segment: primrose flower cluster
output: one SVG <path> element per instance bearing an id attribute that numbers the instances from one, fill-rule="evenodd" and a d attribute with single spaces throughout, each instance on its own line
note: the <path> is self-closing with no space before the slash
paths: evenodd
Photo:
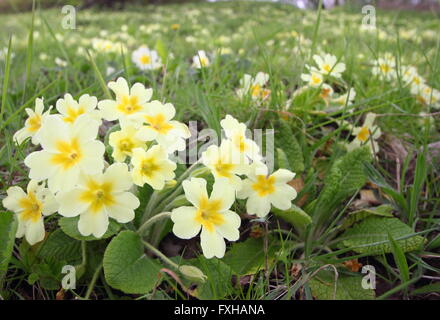
<path id="1" fill-rule="evenodd" d="M 159 69 L 164 66 L 164 61 L 159 55 L 157 51 L 149 48 L 145 44 L 132 52 L 132 62 L 136 65 L 138 69 L 142 71 L 151 70 L 155 70 Z M 204 50 L 198 50 L 196 55 L 192 56 L 192 64 L 191 66 L 195 69 L 201 69 L 210 66 L 210 60 L 207 54 Z M 169 54 L 167 58 L 173 58 L 173 54 Z"/>
<path id="2" fill-rule="evenodd" d="M 392 82 L 398 85 L 399 78 L 400 78 L 404 86 L 408 88 L 411 94 L 415 97 L 418 102 L 424 106 L 431 106 L 436 109 L 440 109 L 440 91 L 428 85 L 426 79 L 420 75 L 416 67 L 409 65 L 401 65 L 400 69 L 396 63 L 396 58 L 390 53 L 386 53 L 382 56 L 377 58 L 373 63 L 372 74 L 385 81 Z"/>
<path id="3" fill-rule="evenodd" d="M 352 105 L 356 96 L 356 91 L 351 87 L 344 93 L 337 95 L 331 84 L 337 82 L 343 82 L 342 75 L 346 68 L 345 64 L 339 61 L 337 57 L 328 53 L 324 53 L 320 55 L 314 54 L 313 59 L 316 65 L 304 65 L 308 72 L 301 75 L 301 79 L 307 84 L 301 87 L 294 92 L 294 97 L 299 95 L 310 89 L 319 89 L 319 97 L 324 102 L 326 107 L 334 106 L 332 107 L 342 108 Z M 347 110 L 352 112 L 352 108 Z M 291 102 L 287 103 L 290 105 Z"/>
<path id="4" fill-rule="evenodd" d="M 3 204 L 6 208 L 17 213 L 19 224 L 17 237 L 25 236 L 29 244 L 34 244 L 44 239 L 45 234 L 43 216 L 58 212 L 61 216 L 70 217 L 79 216 L 78 229 L 83 236 L 93 235 L 97 238 L 103 237 L 108 228 L 110 217 L 120 223 L 126 223 L 134 219 L 134 211 L 139 205 L 139 199 L 131 192 L 133 184 L 140 186 L 148 184 L 154 189 L 160 190 L 175 177 L 176 164 L 169 159 L 169 154 L 186 146 L 184 141 L 191 135 L 185 124 L 173 120 L 175 110 L 172 104 L 151 101 L 152 89 L 147 89 L 140 83 L 136 83 L 130 88 L 126 80 L 120 78 L 107 84 L 115 95 L 115 99 L 109 99 L 98 102 L 97 98 L 86 94 L 75 100 L 69 93 L 56 102 L 57 113 L 51 114 L 51 106 L 45 112 L 43 99 L 36 99 L 35 110 L 27 109 L 28 118 L 23 129 L 19 130 L 14 136 L 14 140 L 20 145 L 28 137 L 40 149 L 29 154 L 24 161 L 29 170 L 30 181 L 26 193 L 19 187 L 10 187 Z M 104 156 L 106 146 L 98 138 L 98 130 L 103 120 L 112 121 L 117 120 L 117 124 L 109 135 L 109 143 L 113 150 L 111 164 L 107 165 Z"/>
<path id="5" fill-rule="evenodd" d="M 280 169 L 269 175 L 267 166 L 263 163 L 258 145 L 252 140 L 246 137 L 246 125 L 228 115 L 220 122 L 227 138 L 222 140 L 220 146 L 212 145 L 202 154 L 202 163 L 209 169 L 215 180 L 211 194 L 207 193 L 207 183 L 205 179 L 193 177 L 183 182 L 183 187 L 187 200 L 193 205 L 179 207 L 172 211 L 171 218 L 174 223 L 173 231 L 176 236 L 183 239 L 190 239 L 200 233 L 201 247 L 206 258 L 216 257 L 220 258 L 224 256 L 226 247 L 224 239 L 235 241 L 239 239 L 239 230 L 241 220 L 238 214 L 230 210 L 236 199 L 246 199 L 246 208 L 248 213 L 263 217 L 267 216 L 272 206 L 285 211 L 291 207 L 291 201 L 297 197 L 297 191 L 287 183 L 294 178 L 295 174 L 285 169 Z"/>
<path id="6" fill-rule="evenodd" d="M 51 113 L 52 107 L 45 108 L 43 99 L 36 99 L 34 110 L 26 109 L 28 117 L 23 128 L 16 132 L 14 139 L 18 145 L 28 139 L 38 148 L 25 158 L 24 163 L 29 169 L 30 180 L 26 192 L 17 186 L 10 187 L 3 202 L 4 207 L 16 213 L 19 225 L 16 236 L 25 238 L 32 245 L 43 240 L 45 236 L 44 217 L 56 213 L 64 217 L 79 217 L 77 227 L 81 235 L 100 238 L 108 231 L 109 219 L 113 219 L 120 223 L 127 223 L 133 220 L 140 203 L 134 191 L 136 186 L 141 187 L 146 184 L 158 192 L 168 186 L 175 186 L 176 163 L 171 160 L 171 154 L 186 149 L 186 140 L 191 136 L 187 125 L 173 119 L 176 112 L 174 105 L 151 99 L 154 92 L 138 82 L 130 86 L 123 77 L 107 84 L 116 97 L 99 101 L 96 97 L 84 94 L 77 100 L 68 93 L 56 102 L 56 113 Z M 173 231 L 176 236 L 187 240 L 200 233 L 201 245 L 204 255 L 208 258 L 224 256 L 226 247 L 224 239 L 235 241 L 239 239 L 240 216 L 231 209 L 236 199 L 245 199 L 247 212 L 264 218 L 273 206 L 281 210 L 289 209 L 297 191 L 287 183 L 296 175 L 284 168 L 270 174 L 264 162 L 258 145 L 246 136 L 247 126 L 229 115 L 219 122 L 226 135 L 219 146 L 211 145 L 203 152 L 199 163 L 207 168 L 214 178 L 212 193 L 208 196 L 208 183 L 205 179 L 193 176 L 182 182 L 185 198 L 193 205 L 176 208 L 169 214 L 174 224 Z M 113 127 L 107 131 L 107 141 L 112 150 L 111 157 L 106 161 L 106 146 L 99 138 L 98 132 L 103 120 L 115 122 Z"/>

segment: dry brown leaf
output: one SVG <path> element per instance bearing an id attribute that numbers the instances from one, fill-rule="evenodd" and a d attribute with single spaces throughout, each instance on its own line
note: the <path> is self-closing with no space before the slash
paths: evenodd
<path id="1" fill-rule="evenodd" d="M 375 193 L 374 190 L 368 189 L 362 189 L 360 192 L 360 199 L 353 201 L 352 206 L 355 209 L 359 209 L 367 207 L 376 206 L 382 204 L 382 202 L 377 198 Z"/>
<path id="2" fill-rule="evenodd" d="M 56 300 L 64 300 L 65 298 L 65 291 L 63 288 L 59 290 L 56 294 Z"/>
<path id="3" fill-rule="evenodd" d="M 287 183 L 291 186 L 299 193 L 304 187 L 304 182 L 301 176 L 294 179 Z M 296 201 L 296 205 L 299 207 L 302 207 L 306 202 L 308 198 L 308 194 L 304 194 L 301 198 Z"/>
<path id="4" fill-rule="evenodd" d="M 252 238 L 256 238 L 254 239 L 261 238 L 264 234 L 265 232 L 263 228 L 260 224 L 253 224 L 251 227 L 250 234 L 248 235 Z"/>
<path id="5" fill-rule="evenodd" d="M 359 272 L 359 271 L 362 266 L 362 264 L 357 261 L 359 260 L 355 259 L 351 259 L 353 260 L 350 260 L 343 262 L 343 265 L 348 269 L 353 272 Z"/>
<path id="6" fill-rule="evenodd" d="M 298 263 L 294 263 L 291 268 L 290 271 L 291 276 L 296 279 L 298 278 L 302 269 L 302 265 Z"/>

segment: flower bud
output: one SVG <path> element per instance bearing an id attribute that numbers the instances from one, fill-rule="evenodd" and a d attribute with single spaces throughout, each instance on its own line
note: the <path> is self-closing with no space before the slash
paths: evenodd
<path id="1" fill-rule="evenodd" d="M 203 283 L 206 281 L 207 277 L 201 270 L 196 267 L 187 265 L 184 265 L 179 267 L 179 270 L 182 274 L 183 275 L 190 280 Z"/>

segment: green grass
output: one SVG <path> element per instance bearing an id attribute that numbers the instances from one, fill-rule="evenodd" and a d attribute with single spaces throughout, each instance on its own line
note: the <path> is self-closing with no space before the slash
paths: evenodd
<path id="1" fill-rule="evenodd" d="M 254 241 L 249 235 L 250 228 L 261 230 L 261 259 L 243 273 L 233 269 L 235 257 L 227 256 L 236 244 L 228 244 L 226 259 L 210 261 L 190 251 L 184 260 L 179 254 L 171 259 L 196 265 L 209 279 L 195 290 L 191 282 L 185 279 L 180 283 L 170 274 L 162 274 L 163 282 L 154 290 L 143 295 L 129 295 L 113 288 L 107 283 L 99 260 L 109 240 L 89 242 L 81 254 L 79 242 L 72 243 L 72 252 L 78 252 L 78 265 L 88 255 L 87 266 L 76 290 L 64 293 L 67 300 L 73 297 L 101 299 L 129 296 L 135 299 L 186 299 L 192 296 L 209 299 L 303 299 L 333 297 L 334 270 L 338 269 L 338 287 L 355 289 L 336 292 L 336 298 L 369 298 L 365 290 L 353 284 L 363 276 L 359 270 L 349 270 L 341 263 L 356 258 L 364 265 L 371 264 L 377 268 L 376 298 L 428 298 L 430 292 L 438 292 L 439 226 L 440 187 L 438 151 L 427 146 L 440 140 L 439 110 L 419 103 L 400 80 L 388 83 L 371 74 L 374 60 L 389 51 L 401 64 L 414 66 L 433 88 L 440 88 L 439 67 L 440 38 L 434 31 L 440 27 L 438 19 L 433 13 L 377 12 L 378 33 L 361 31 L 361 8 L 341 8 L 330 11 L 300 11 L 286 5 L 237 2 L 229 3 L 128 7 L 121 12 L 84 10 L 77 12 L 77 30 L 63 30 L 61 9 L 40 10 L 30 13 L 1 15 L 0 49 L 6 48 L 5 58 L 0 54 L 1 103 L 0 116 L 0 199 L 5 198 L 7 188 L 13 185 L 27 186 L 28 172 L 22 161 L 35 147 L 28 141 L 18 147 L 12 141 L 13 134 L 24 125 L 25 108 L 33 108 L 35 97 L 45 97 L 45 106 L 52 105 L 68 91 L 76 98 L 86 93 L 105 100 L 110 94 L 106 82 L 123 75 L 130 83 L 141 82 L 154 90 L 154 99 L 173 103 L 177 111 L 176 119 L 186 123 L 196 120 L 204 127 L 220 131 L 219 121 L 228 113 L 253 128 L 273 128 L 279 133 L 281 114 L 288 124 L 304 158 L 305 170 L 297 175 L 305 184 L 294 203 L 312 217 L 313 223 L 303 228 L 271 215 L 268 222 L 255 221 L 247 217 L 244 203 L 238 202 L 233 209 L 243 217 L 241 241 Z M 66 258 L 40 258 L 41 247 L 31 248 L 22 240 L 17 240 L 1 296 L 6 299 L 54 298 L 59 290 L 57 268 Z M 379 202 L 392 207 L 392 215 L 410 229 L 404 234 L 384 234 L 383 240 L 366 241 L 365 247 L 389 244 L 390 250 L 381 254 L 343 246 L 344 220 L 359 208 L 360 194 L 365 189 L 373 191 Z M 312 90 L 292 99 L 293 92 L 304 84 L 301 78 L 305 64 L 313 64 L 313 53 L 330 52 L 347 66 L 342 78 L 331 83 L 338 93 L 352 87 L 357 94 L 353 105 L 337 110 L 328 110 L 317 92 Z M 383 134 L 379 141 L 380 151 L 368 165 L 362 155 L 350 160 L 341 144 L 351 139 L 349 128 L 340 128 L 346 121 L 360 127 L 367 112 L 374 112 Z M 269 74 L 271 97 L 260 106 L 249 99 L 238 100 L 236 90 L 244 73 L 254 75 L 261 70 Z M 163 56 L 173 54 L 164 71 L 142 72 L 131 62 L 131 53 L 142 45 L 155 49 Z M 215 55 L 209 67 L 198 72 L 191 69 L 192 58 L 198 49 Z M 92 44 L 94 38 L 107 39 L 125 46 L 108 53 L 95 51 Z M 405 239 L 424 238 L 422 245 L 407 251 Z M 58 216 L 50 216 L 45 229 L 53 233 L 57 225 Z M 60 66 L 55 63 L 56 58 L 64 60 L 68 66 Z M 171 234 L 166 238 L 175 244 L 180 242 Z M 399 153 L 398 144 L 398 140 L 408 154 Z M 200 246 L 184 242 L 191 250 Z M 116 70 L 110 75 L 106 74 L 108 66 Z M 170 27 L 175 23 L 181 25 L 176 31 Z M 292 154 L 284 150 L 290 159 Z"/>

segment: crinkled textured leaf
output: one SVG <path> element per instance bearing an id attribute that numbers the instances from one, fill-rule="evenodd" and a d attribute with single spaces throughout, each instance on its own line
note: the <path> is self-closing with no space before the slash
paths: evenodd
<path id="1" fill-rule="evenodd" d="M 393 207 L 387 204 L 385 204 L 377 207 L 367 208 L 351 212 L 348 216 L 344 221 L 342 226 L 343 230 L 349 227 L 355 223 L 359 222 L 364 219 L 368 217 L 373 215 L 376 216 L 393 217 Z"/>
<path id="2" fill-rule="evenodd" d="M 349 229 L 340 237 L 346 240 L 341 241 L 345 247 L 353 247 L 353 251 L 360 253 L 367 253 L 373 255 L 392 252 L 390 244 L 388 240 L 388 232 L 393 237 L 404 252 L 407 252 L 417 250 L 421 248 L 426 239 L 421 236 L 417 235 L 410 236 L 414 233 L 411 228 L 396 218 L 391 218 L 372 216 L 354 225 L 353 227 Z M 378 242 L 382 242 L 384 243 L 374 244 Z"/>
<path id="3" fill-rule="evenodd" d="M 265 268 L 265 256 L 263 239 L 250 238 L 243 242 L 233 244 L 230 250 L 226 254 L 223 260 L 226 264 L 230 266 L 235 273 L 239 275 L 243 275 L 254 274 Z M 269 241 L 268 256 L 268 262 L 270 263 L 273 261 L 277 247 L 270 245 L 274 242 Z"/>
<path id="4" fill-rule="evenodd" d="M 370 161 L 371 157 L 369 149 L 367 147 L 363 147 L 354 150 L 348 153 L 339 159 L 335 161 L 329 173 L 325 179 L 325 184 L 323 189 L 314 208 L 313 218 L 318 220 L 321 223 L 326 220 L 331 212 L 347 198 L 353 195 L 355 191 L 362 187 L 366 181 L 366 177 L 364 171 L 363 161 Z"/>
<path id="5" fill-rule="evenodd" d="M 104 254 L 103 265 L 105 277 L 109 285 L 126 293 L 131 294 L 140 294 L 147 293 L 152 290 L 159 281 L 159 274 L 161 267 L 156 261 L 150 258 L 145 255 L 143 243 L 139 235 L 131 231 L 122 231 L 110 242 Z"/>
<path id="6" fill-rule="evenodd" d="M 140 227 L 144 213 L 152 194 L 154 190 L 153 189 L 150 185 L 146 184 L 142 187 L 137 187 L 137 195 L 136 195 L 140 202 L 140 206 L 135 210 L 135 218 L 133 222 L 134 223 L 136 227 Z"/>
<path id="7" fill-rule="evenodd" d="M 67 235 L 61 230 L 58 229 L 52 232 L 46 240 L 42 244 L 38 253 L 38 257 L 47 261 L 65 261 L 70 263 L 77 262 L 81 261 L 81 243 L 73 239 Z"/>
<path id="8" fill-rule="evenodd" d="M 283 150 L 287 158 L 289 164 L 292 171 L 299 173 L 304 171 L 304 159 L 301 147 L 293 132 L 288 123 L 284 120 L 280 119 L 277 126 L 275 134 L 275 142 L 277 147 Z"/>
<path id="9" fill-rule="evenodd" d="M 274 209 L 272 210 L 275 214 L 277 217 L 281 218 L 295 227 L 295 228 L 302 229 L 306 228 L 312 221 L 311 217 L 305 212 L 300 208 L 294 205 L 292 205 L 292 207 L 288 210 L 283 211 L 278 209 Z"/>
<path id="10" fill-rule="evenodd" d="M 290 170 L 292 170 L 290 166 L 290 164 L 286 154 L 281 148 L 276 148 L 276 162 L 278 166 L 278 168 L 284 168 Z"/>
<path id="11" fill-rule="evenodd" d="M 17 222 L 13 213 L 5 212 L 1 212 L 0 215 L 0 285 L 1 287 L 2 280 L 6 274 L 8 266 L 12 253 L 15 240 L 16 231 L 17 227 Z"/>
<path id="12" fill-rule="evenodd" d="M 89 241 L 105 239 L 110 237 L 117 233 L 121 229 L 121 225 L 114 220 L 110 218 L 108 230 L 106 232 L 101 238 L 97 238 L 92 235 L 88 236 L 82 236 L 78 229 L 78 225 L 79 217 L 71 217 L 73 218 L 62 217 L 59 221 L 59 225 L 63 231 L 65 233 L 69 236 L 75 239 Z"/>
<path id="13" fill-rule="evenodd" d="M 375 290 L 362 288 L 362 276 L 357 276 L 339 275 L 336 286 L 336 297 L 335 295 L 335 282 L 334 273 L 325 271 L 321 271 L 308 282 L 314 298 L 320 300 L 332 300 L 336 298 L 336 300 L 373 300 L 375 297 Z"/>
<path id="14" fill-rule="evenodd" d="M 62 230 L 59 229 L 52 232 L 44 242 L 40 246 L 37 257 L 38 262 L 32 265 L 32 270 L 35 274 L 33 277 L 38 280 L 42 287 L 48 290 L 58 290 L 61 286 L 61 281 L 64 275 L 61 271 L 64 265 L 72 265 L 74 266 L 80 264 L 82 260 L 81 247 L 81 242 L 74 239 L 65 234 Z M 77 272 L 77 277 L 81 277 L 80 276 Z"/>
<path id="15" fill-rule="evenodd" d="M 207 276 L 207 280 L 203 283 L 198 283 L 196 288 L 192 294 L 199 299 L 204 300 L 221 299 L 233 292 L 232 281 L 233 270 L 225 262 L 217 258 L 207 259 L 202 256 L 198 257 L 198 258 L 181 262 L 181 264 L 187 264 L 192 265 L 198 268 Z"/>

